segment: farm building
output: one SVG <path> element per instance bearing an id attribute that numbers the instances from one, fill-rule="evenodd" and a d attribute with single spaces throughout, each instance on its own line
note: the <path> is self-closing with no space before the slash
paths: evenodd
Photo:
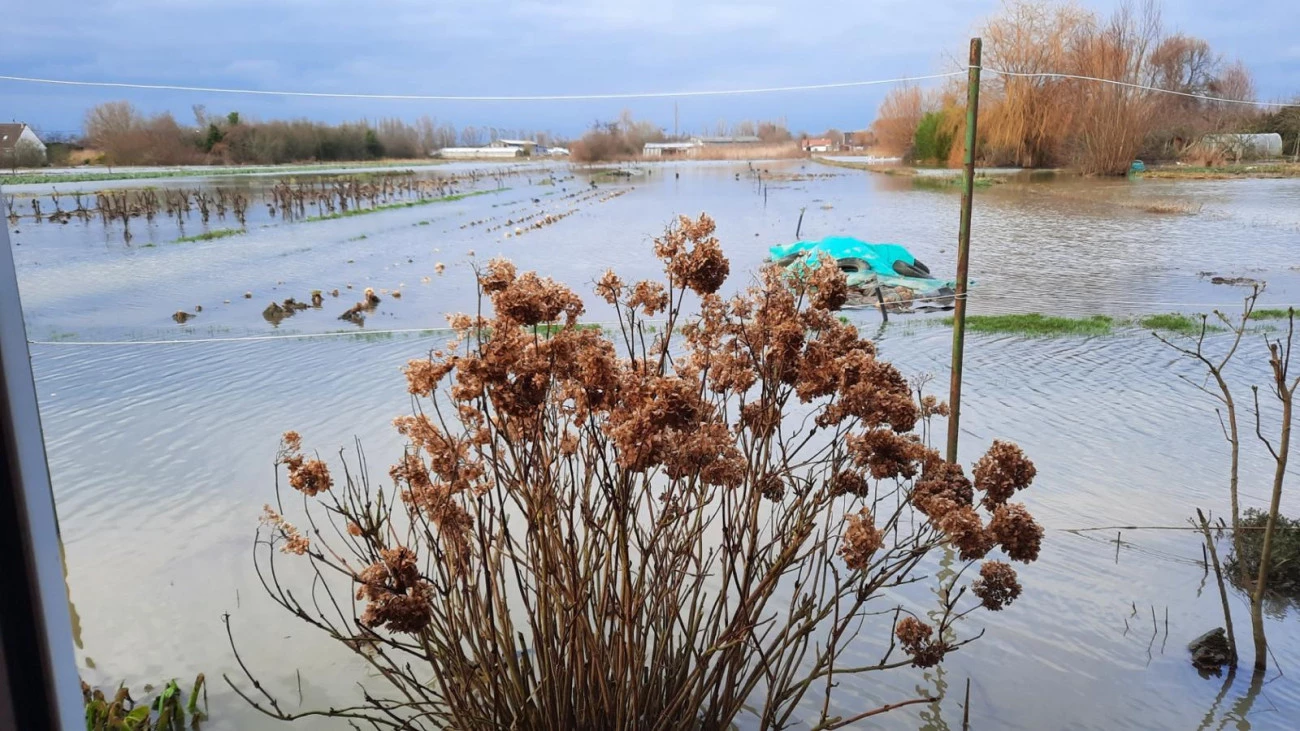
<path id="1" fill-rule="evenodd" d="M 23 123 L 0 124 L 0 166 L 11 167 L 33 167 L 43 165 L 46 160 L 46 146 L 30 127 Z"/>
<path id="2" fill-rule="evenodd" d="M 538 145 L 535 141 L 498 139 L 490 143 L 489 147 L 496 148 L 506 148 L 520 150 L 524 156 L 532 156 L 536 151 Z"/>
<path id="3" fill-rule="evenodd" d="M 1283 147 L 1282 139 L 1279 133 L 1244 134 L 1218 134 L 1205 136 L 1201 141 L 1202 146 L 1218 151 L 1237 160 L 1269 158 L 1281 156 Z"/>
<path id="4" fill-rule="evenodd" d="M 802 141 L 802 149 L 806 152 L 828 152 L 836 150 L 836 144 L 829 139 L 823 138 L 810 138 Z"/>
<path id="5" fill-rule="evenodd" d="M 446 159 L 510 159 L 527 156 L 527 152 L 523 148 L 507 147 L 459 147 L 455 148 L 444 148 L 435 152 L 434 155 Z"/>
<path id="6" fill-rule="evenodd" d="M 689 142 L 645 143 L 642 154 L 648 157 L 683 157 L 694 156 L 696 152 L 702 145 L 695 141 Z"/>
<path id="7" fill-rule="evenodd" d="M 748 135 L 750 136 L 726 136 L 700 137 L 692 138 L 692 142 L 704 147 L 721 146 L 750 145 L 760 143 L 761 139 L 756 136 Z"/>

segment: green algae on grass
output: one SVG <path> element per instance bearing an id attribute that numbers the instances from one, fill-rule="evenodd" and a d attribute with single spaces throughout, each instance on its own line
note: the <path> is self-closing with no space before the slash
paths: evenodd
<path id="1" fill-rule="evenodd" d="M 246 233 L 246 229 L 239 229 L 230 228 L 226 229 L 216 229 L 192 236 L 185 236 L 177 239 L 171 243 L 185 243 L 214 240 L 239 235 Z"/>
<path id="2" fill-rule="evenodd" d="M 1018 334 L 1033 336 L 1098 336 L 1112 334 L 1115 319 L 1105 315 L 1094 315 L 1077 318 L 1044 315 L 1039 313 L 1026 313 L 1024 314 L 990 315 L 974 315 L 966 317 L 966 329 L 972 332 Z M 950 326 L 953 322 L 953 318 L 944 318 L 944 323 Z"/>

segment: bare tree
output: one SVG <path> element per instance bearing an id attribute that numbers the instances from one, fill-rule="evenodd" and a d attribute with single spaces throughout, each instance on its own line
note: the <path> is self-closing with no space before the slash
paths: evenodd
<path id="1" fill-rule="evenodd" d="M 1214 381 L 1216 390 L 1211 390 L 1202 383 L 1196 383 L 1185 378 L 1200 390 L 1215 398 L 1223 406 L 1223 412 L 1216 409 L 1226 438 L 1230 446 L 1229 488 L 1234 550 L 1237 556 L 1243 555 L 1241 547 L 1239 496 L 1239 468 L 1240 442 L 1236 403 L 1224 374 L 1230 361 L 1238 350 L 1263 287 L 1257 285 L 1244 301 L 1242 315 L 1237 319 L 1231 319 L 1220 311 L 1215 311 L 1216 318 L 1232 332 L 1233 337 L 1229 348 L 1220 357 L 1213 357 L 1207 354 L 1205 348 L 1205 338 L 1209 329 L 1208 316 L 1201 315 L 1201 326 L 1193 347 L 1176 343 L 1157 333 L 1153 333 L 1157 339 L 1182 354 L 1199 362 L 1206 370 L 1207 378 Z M 1246 569 L 1243 562 L 1241 569 L 1243 580 Z"/>
<path id="2" fill-rule="evenodd" d="M 1292 378 L 1290 370 L 1296 310 L 1292 309 L 1288 315 L 1288 325 L 1285 340 L 1266 341 L 1270 356 L 1269 361 L 1272 378 L 1270 388 L 1281 405 L 1280 432 L 1276 445 L 1262 434 L 1258 387 L 1253 387 L 1255 403 L 1256 435 L 1265 445 L 1275 461 L 1275 468 L 1269 512 L 1264 534 L 1257 579 L 1251 598 L 1252 627 L 1255 647 L 1255 670 L 1258 675 L 1267 669 L 1267 644 L 1263 622 L 1263 602 L 1268 589 L 1274 534 L 1279 513 L 1281 496 L 1287 468 L 1295 395 L 1300 386 L 1300 376 Z"/>

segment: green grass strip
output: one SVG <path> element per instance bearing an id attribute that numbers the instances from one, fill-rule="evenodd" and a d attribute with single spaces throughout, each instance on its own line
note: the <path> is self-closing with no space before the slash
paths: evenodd
<path id="1" fill-rule="evenodd" d="M 1016 334 L 1035 336 L 1064 336 L 1068 335 L 1089 336 L 1109 335 L 1113 332 L 1114 319 L 1105 315 L 1095 315 L 1079 318 L 1048 316 L 1038 313 L 993 315 L 974 315 L 966 317 L 966 327 L 970 332 Z M 943 321 L 949 326 L 954 322 L 950 316 Z"/>
<path id="2" fill-rule="evenodd" d="M 1286 319 L 1290 316 L 1291 310 L 1287 309 L 1266 309 L 1254 309 L 1251 314 L 1251 319 L 1267 320 L 1274 319 Z"/>
<path id="3" fill-rule="evenodd" d="M 1201 331 L 1203 321 L 1201 316 L 1178 313 L 1162 313 L 1138 317 L 1138 323 L 1142 328 L 1171 332 L 1184 335 L 1198 335 Z M 1220 332 L 1222 328 L 1210 325 L 1206 325 L 1206 332 Z"/>

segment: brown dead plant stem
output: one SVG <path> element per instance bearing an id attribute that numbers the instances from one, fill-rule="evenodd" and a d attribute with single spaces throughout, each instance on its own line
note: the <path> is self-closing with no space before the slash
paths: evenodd
<path id="1" fill-rule="evenodd" d="M 767 268 L 754 285 L 728 300 L 718 293 L 730 273 L 710 218 L 683 218 L 654 243 L 665 279 L 627 283 L 608 271 L 595 292 L 618 310 L 619 328 L 613 337 L 580 326 L 583 300 L 563 285 L 496 259 L 479 272 L 478 284 L 493 313 L 451 316 L 457 339 L 406 369 L 415 412 L 395 421 L 410 446 L 391 469 L 392 489 L 373 489 L 360 455 L 336 483 L 325 463 L 304 454 L 297 433 L 286 434 L 278 462 L 302 500 L 300 530 L 288 522 L 283 505 L 268 513 L 256 544 L 257 569 L 271 598 L 291 613 L 359 654 L 377 673 L 353 704 L 315 712 L 287 712 L 245 666 L 248 682 L 230 684 L 259 710 L 282 721 L 322 714 L 384 728 L 531 729 L 725 729 L 744 713 L 753 727 L 835 729 L 928 697 L 905 698 L 841 716 L 832 709 L 855 703 L 851 691 L 832 707 L 831 696 L 849 677 L 908 666 L 931 667 L 979 635 L 958 639 L 959 620 L 981 607 L 1000 611 L 1022 592 L 1012 566 L 989 555 L 999 548 L 1013 562 L 1037 559 L 1043 531 L 1013 495 L 1030 484 L 1036 469 L 1015 445 L 997 441 L 967 477 L 959 465 L 947 463 L 916 434 L 919 425 L 946 408 L 931 397 L 918 402 L 907 381 L 850 325 L 833 316 L 847 296 L 843 274 L 829 264 L 793 274 Z M 920 569 L 930 552 L 946 543 L 961 558 L 957 571 L 939 578 Z M 925 581 L 944 599 L 929 617 L 903 604 Z M 843 655 L 865 629 L 878 659 L 848 663 Z M 668 320 L 658 333 L 646 321 L 653 316 Z"/>

